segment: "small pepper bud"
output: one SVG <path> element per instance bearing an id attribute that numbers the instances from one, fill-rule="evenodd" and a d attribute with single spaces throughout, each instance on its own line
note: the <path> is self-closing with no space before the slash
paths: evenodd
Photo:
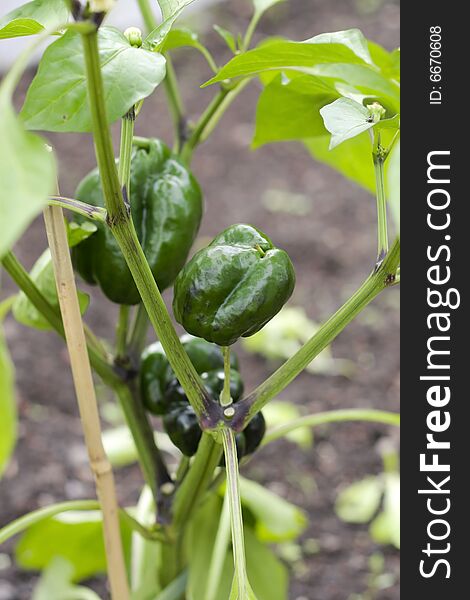
<path id="1" fill-rule="evenodd" d="M 370 117 L 372 122 L 375 123 L 379 122 L 385 114 L 386 113 L 386 109 L 380 104 L 376 102 L 366 106 L 369 111 Z"/>
<path id="2" fill-rule="evenodd" d="M 142 33 L 140 29 L 136 27 L 129 27 L 124 31 L 124 35 L 128 40 L 132 47 L 142 47 Z"/>

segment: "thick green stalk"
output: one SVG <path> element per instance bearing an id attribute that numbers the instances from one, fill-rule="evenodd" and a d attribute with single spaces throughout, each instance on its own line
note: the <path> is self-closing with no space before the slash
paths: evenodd
<path id="1" fill-rule="evenodd" d="M 118 243 L 132 274 L 152 324 L 161 342 L 170 363 L 198 417 L 203 421 L 210 399 L 183 347 L 174 328 L 152 273 L 140 244 L 128 209 L 125 205 L 119 184 L 106 114 L 102 79 L 98 56 L 97 35 L 96 30 L 82 35 L 84 48 L 90 106 L 97 159 L 108 215 L 108 223 Z"/>
<path id="2" fill-rule="evenodd" d="M 291 432 L 303 427 L 314 427 L 331 423 L 359 421 L 364 422 L 370 422 L 395 426 L 400 426 L 400 414 L 372 409 L 342 409 L 303 416 L 283 424 L 268 431 L 262 442 L 263 446 L 286 436 Z"/>
<path id="3" fill-rule="evenodd" d="M 302 347 L 298 352 L 287 361 L 245 399 L 237 404 L 237 414 L 243 417 L 243 425 L 247 424 L 271 399 L 285 389 L 311 362 L 321 351 L 325 349 L 346 326 L 384 289 L 393 283 L 400 259 L 400 243 L 398 238 L 390 250 L 386 258 L 378 269 L 370 275 L 355 293 Z M 234 416 L 234 423 L 239 427 L 237 416 Z"/>

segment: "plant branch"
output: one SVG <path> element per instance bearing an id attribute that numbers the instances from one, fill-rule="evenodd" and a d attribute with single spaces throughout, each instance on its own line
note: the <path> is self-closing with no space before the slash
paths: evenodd
<path id="1" fill-rule="evenodd" d="M 190 137 L 182 147 L 180 156 L 188 165 L 191 161 L 192 155 L 196 147 L 205 141 L 213 131 L 224 113 L 233 101 L 244 88 L 251 80 L 245 79 L 234 84 L 232 88 L 221 87 L 199 119 Z"/>
<path id="2" fill-rule="evenodd" d="M 118 243 L 132 274 L 152 324 L 161 342 L 170 364 L 184 389 L 190 402 L 203 425 L 207 423 L 208 413 L 211 401 L 198 375 L 184 349 L 173 326 L 167 310 L 138 239 L 129 211 L 124 202 L 118 180 L 106 113 L 102 78 L 99 62 L 96 30 L 82 34 L 84 49 L 90 105 L 97 159 L 108 215 L 108 223 Z"/>
<path id="3" fill-rule="evenodd" d="M 178 154 L 186 138 L 186 132 L 187 122 L 185 116 L 185 110 L 171 57 L 165 53 L 166 65 L 166 75 L 164 81 L 164 85 L 171 117 L 173 122 L 175 139 L 174 150 Z M 157 21 L 148 0 L 137 0 L 139 8 L 143 18 L 146 29 L 148 33 L 154 30 L 158 25 Z"/>
<path id="4" fill-rule="evenodd" d="M 222 435 L 225 458 L 227 483 L 225 493 L 228 498 L 232 537 L 232 541 L 234 564 L 234 583 L 237 589 L 237 598 L 244 599 L 249 597 L 250 587 L 247 576 L 242 512 L 241 506 L 238 461 L 235 438 L 235 433 L 230 429 L 222 428 Z"/>
<path id="5" fill-rule="evenodd" d="M 388 252 L 389 248 L 387 223 L 386 200 L 384 178 L 384 170 L 385 154 L 380 142 L 380 133 L 374 132 L 375 139 L 373 149 L 373 159 L 376 184 L 377 213 L 378 231 L 378 239 L 377 266 L 381 263 Z"/>
<path id="6" fill-rule="evenodd" d="M 182 482 L 176 493 L 173 507 L 174 517 L 173 523 L 176 531 L 182 531 L 192 515 L 194 510 L 198 505 L 210 483 L 215 469 L 218 465 L 222 454 L 222 446 L 215 441 L 211 434 L 203 433 L 198 449 L 191 467 Z"/>
<path id="7" fill-rule="evenodd" d="M 92 344 L 88 340 L 87 347 L 91 365 L 96 372 L 111 389 L 116 393 L 138 452 L 138 457 L 144 477 L 154 494 L 157 503 L 157 473 L 161 474 L 160 482 L 164 485 L 170 478 L 165 475 L 166 469 L 159 468 L 158 455 L 152 430 L 141 404 L 135 400 L 129 387 L 107 361 L 100 356 Z M 63 338 L 65 337 L 61 318 L 59 314 L 38 289 L 24 268 L 15 257 L 12 252 L 8 252 L 2 259 L 3 266 L 39 312 L 44 316 L 56 332 Z"/>
<path id="8" fill-rule="evenodd" d="M 62 208 L 70 210 L 85 217 L 102 223 L 106 223 L 107 212 L 105 208 L 93 206 L 77 200 L 60 196 L 51 196 L 48 201 L 49 206 L 58 206 Z"/>
<path id="9" fill-rule="evenodd" d="M 127 344 L 128 326 L 130 307 L 126 305 L 119 305 L 119 311 L 118 322 L 116 328 L 116 353 L 115 360 L 117 363 L 121 363 L 125 360 L 127 353 Z"/>
<path id="10" fill-rule="evenodd" d="M 55 331 L 63 338 L 65 338 L 61 315 L 49 302 L 37 287 L 29 274 L 10 250 L 2 259 L 2 263 L 6 271 L 35 307 L 48 322 Z M 106 353 L 102 347 L 98 346 L 99 342 L 91 332 L 85 328 L 86 332 L 88 353 L 93 368 L 103 381 L 112 387 L 121 383 L 121 380 L 107 359 Z"/>
<path id="11" fill-rule="evenodd" d="M 230 386 L 230 374 L 231 376 L 230 367 L 230 347 L 222 347 L 222 350 L 224 362 L 224 383 L 222 392 L 220 398 L 220 402 L 222 407 L 228 407 L 232 402 Z"/>
<path id="12" fill-rule="evenodd" d="M 170 497 L 174 490 L 174 485 L 156 443 L 152 428 L 140 399 L 135 391 L 126 385 L 121 385 L 115 390 L 125 417 L 126 422 L 132 435 L 137 451 L 138 459 L 146 482 L 152 492 L 157 509 L 158 522 L 165 524 L 169 521 L 169 503 Z"/>
<path id="13" fill-rule="evenodd" d="M 269 430 L 262 441 L 262 446 L 266 445 L 287 435 L 291 432 L 303 427 L 313 427 L 323 425 L 330 423 L 358 421 L 379 423 L 387 425 L 400 426 L 400 414 L 372 409 L 343 409 L 318 413 L 301 417 Z"/>
<path id="14" fill-rule="evenodd" d="M 217 595 L 219 591 L 219 586 L 222 575 L 230 539 L 230 516 L 228 496 L 225 494 L 217 532 L 212 551 L 211 559 L 207 577 L 206 600 L 217 600 Z"/>
<path id="15" fill-rule="evenodd" d="M 353 295 L 300 349 L 264 382 L 242 401 L 236 404 L 236 414 L 232 421 L 234 428 L 241 429 L 275 396 L 285 389 L 293 379 L 301 373 L 321 351 L 325 349 L 346 326 L 384 289 L 394 283 L 400 258 L 400 243 L 398 237 L 387 256 L 378 269 L 371 274 Z"/>
<path id="16" fill-rule="evenodd" d="M 97 495 L 102 509 L 104 542 L 107 560 L 107 565 L 112 597 L 118 600 L 125 600 L 129 595 L 119 523 L 117 500 L 112 469 L 103 447 L 98 409 L 91 368 L 87 352 L 85 338 L 69 250 L 63 213 L 61 207 L 47 207 L 44 211 L 47 236 L 51 252 L 57 287 L 60 309 L 62 314 L 65 336 L 69 354 L 75 390 L 91 469 L 94 475 Z"/>
<path id="17" fill-rule="evenodd" d="M 143 304 L 139 304 L 134 321 L 128 346 L 128 354 L 135 367 L 140 363 L 140 358 L 145 346 L 149 322 L 147 312 Z"/>
<path id="18" fill-rule="evenodd" d="M 4 527 L 0 529 L 0 545 L 44 519 L 51 518 L 59 514 L 72 511 L 91 511 L 100 510 L 100 503 L 96 500 L 77 500 L 73 501 L 66 501 L 47 506 L 28 513 L 11 522 Z M 120 517 L 135 531 L 141 535 L 144 539 L 153 540 L 165 540 L 164 536 L 162 532 L 156 530 L 148 529 L 134 518 L 125 510 L 120 507 L 119 512 Z"/>

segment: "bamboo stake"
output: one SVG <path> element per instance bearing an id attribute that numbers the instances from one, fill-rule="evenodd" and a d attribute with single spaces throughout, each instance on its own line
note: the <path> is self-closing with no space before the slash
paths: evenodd
<path id="1" fill-rule="evenodd" d="M 102 442 L 99 416 L 91 370 L 71 262 L 62 208 L 54 206 L 44 209 L 44 216 L 48 241 L 52 256 L 59 300 L 67 345 L 69 353 L 74 384 L 91 468 L 94 475 L 97 495 L 101 506 L 103 521 L 103 528 L 111 595 L 114 600 L 129 600 L 129 591 L 119 527 L 119 513 L 112 469 L 104 450 Z"/>

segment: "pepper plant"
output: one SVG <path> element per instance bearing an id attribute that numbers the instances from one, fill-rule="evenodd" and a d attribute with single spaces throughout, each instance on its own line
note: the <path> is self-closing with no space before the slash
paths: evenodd
<path id="1" fill-rule="evenodd" d="M 36 36 L 5 77 L 0 88 L 0 176 L 0 254 L 3 267 L 18 285 L 19 294 L 1 304 L 1 319 L 11 310 L 18 322 L 41 329 L 51 329 L 66 340 L 98 500 L 63 502 L 26 515 L 0 529 L 0 543 L 21 533 L 15 554 L 21 566 L 46 570 L 37 589 L 46 597 L 68 598 L 95 597 L 94 592 L 75 583 L 106 568 L 112 598 L 281 600 L 287 597 L 287 573 L 267 544 L 299 536 L 306 522 L 301 511 L 239 475 L 239 469 L 261 445 L 269 444 L 298 428 L 348 420 L 363 420 L 398 425 L 398 415 L 374 410 L 342 410 L 299 417 L 267 431 L 262 408 L 286 388 L 379 293 L 399 282 L 400 238 L 389 244 L 388 199 L 398 234 L 399 114 L 399 51 L 390 52 L 364 38 L 359 29 L 322 34 L 302 42 L 275 38 L 252 47 L 252 38 L 260 18 L 277 0 L 253 0 L 254 14 L 243 36 L 215 26 L 234 56 L 221 67 L 194 32 L 175 23 L 191 0 L 158 0 L 163 19 L 158 23 L 151 0 L 138 0 L 147 31 L 143 33 L 131 23 L 124 33 L 105 24 L 114 0 L 34 0 L 0 19 L 0 42 L 19 36 Z M 279 312 L 294 291 L 295 273 L 291 259 L 265 233 L 248 224 L 233 224 L 187 261 L 203 215 L 203 195 L 190 162 L 243 88 L 258 78 L 263 86 L 257 109 L 254 146 L 284 140 L 300 140 L 312 154 L 375 193 L 377 201 L 378 249 L 365 282 L 306 342 L 265 381 L 246 393 L 232 344 L 257 332 Z M 138 506 L 124 509 L 117 504 L 112 469 L 104 447 L 90 366 L 119 401 L 145 482 Z M 89 132 L 93 135 L 97 168 L 82 180 L 73 198 L 63 197 L 54 151 L 37 132 Z M 184 46 L 200 51 L 207 61 L 208 76 L 201 84 L 215 88 L 212 100 L 195 123 L 187 119 L 171 57 L 174 49 Z M 81 321 L 89 298 L 77 290 L 71 264 L 81 279 L 98 286 L 108 301 L 120 305 L 115 345 L 112 350 Z M 164 86 L 175 133 L 172 149 L 155 137 L 135 137 L 134 126 L 143 104 L 159 85 Z M 0 467 L 3 471 L 16 441 L 12 369 L 3 340 L 0 349 L 1 430 Z M 11 249 L 33 218 L 43 210 L 49 248 L 28 274 Z M 34 49 L 47 38 L 49 42 L 19 114 L 15 114 L 11 97 Z M 189 334 L 180 339 L 160 293 L 174 285 L 173 316 Z M 85 559 L 73 551 L 72 538 L 80 548 L 81 531 L 97 541 Z M 109 124 L 121 119 L 120 154 L 115 158 Z M 145 349 L 148 327 L 154 329 L 158 342 Z M 150 415 L 161 418 L 166 435 L 155 431 Z M 54 536 L 63 536 L 62 547 L 50 549 Z M 163 447 L 179 460 L 169 462 Z"/>

